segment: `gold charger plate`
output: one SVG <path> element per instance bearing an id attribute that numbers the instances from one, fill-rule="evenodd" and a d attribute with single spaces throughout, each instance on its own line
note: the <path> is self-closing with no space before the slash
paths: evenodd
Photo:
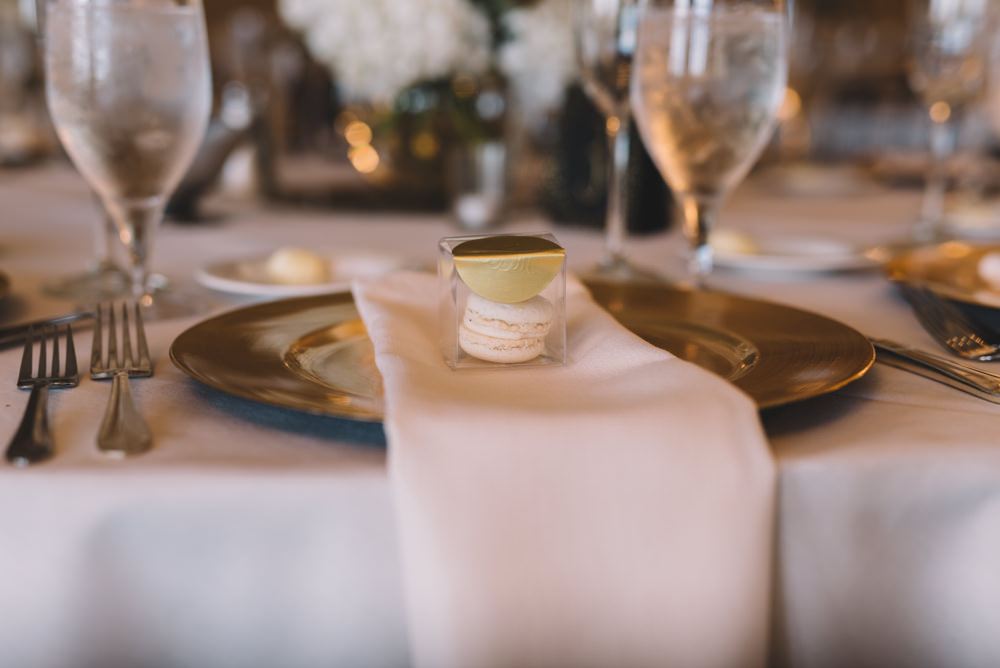
<path id="1" fill-rule="evenodd" d="M 875 361 L 875 351 L 867 338 L 845 324 L 814 313 L 775 303 L 720 292 L 692 291 L 651 286 L 628 286 L 609 284 L 589 285 L 596 300 L 632 331 L 651 343 L 728 379 L 752 397 L 760 408 L 769 408 L 821 395 L 840 388 L 864 375 Z"/>
<path id="2" fill-rule="evenodd" d="M 896 255 L 886 262 L 885 269 L 890 279 L 899 281 L 924 284 L 932 290 L 945 297 L 976 305 L 1000 308 L 1000 291 L 989 284 L 980 274 L 980 263 L 984 256 L 993 253 L 1000 254 L 1000 245 L 988 244 L 978 244 L 956 241 L 950 241 L 935 245 L 914 248 Z"/>
<path id="3" fill-rule="evenodd" d="M 786 306 L 722 293 L 696 292 L 653 286 L 623 286 L 595 284 L 590 286 L 597 301 L 634 332 L 650 342 L 727 378 L 754 398 L 763 409 L 831 392 L 862 376 L 874 362 L 874 349 L 860 333 L 834 320 Z M 171 345 L 170 356 L 175 365 L 191 377 L 219 391 L 279 407 L 364 421 L 380 421 L 383 415 L 381 379 L 375 366 L 372 347 L 349 292 L 278 300 L 240 308 L 208 319 L 181 333 Z"/>

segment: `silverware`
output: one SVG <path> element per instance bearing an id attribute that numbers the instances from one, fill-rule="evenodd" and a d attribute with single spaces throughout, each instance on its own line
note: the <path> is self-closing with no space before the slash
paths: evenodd
<path id="1" fill-rule="evenodd" d="M 54 449 L 48 418 L 48 392 L 50 387 L 63 388 L 78 386 L 79 378 L 75 349 L 70 325 L 65 326 L 65 366 L 60 370 L 59 327 L 38 328 L 40 341 L 37 373 L 32 374 L 32 353 L 36 330 L 30 327 L 24 341 L 24 349 L 17 384 L 19 388 L 31 390 L 23 418 L 5 453 L 6 460 L 18 466 L 25 466 L 42 461 L 52 456 Z M 51 342 L 51 367 L 47 363 L 49 342 Z"/>
<path id="2" fill-rule="evenodd" d="M 15 345 L 22 345 L 30 329 L 39 329 L 50 326 L 66 325 L 86 320 L 94 317 L 94 311 L 80 311 L 61 316 L 6 326 L 0 328 L 0 348 Z"/>
<path id="3" fill-rule="evenodd" d="M 1000 375 L 972 367 L 972 366 L 888 340 L 871 338 L 870 340 L 880 354 L 876 357 L 880 362 L 915 373 L 925 377 L 948 385 L 993 403 L 1000 403 Z"/>
<path id="4" fill-rule="evenodd" d="M 996 335 L 970 318 L 961 308 L 935 293 L 927 287 L 903 282 L 896 282 L 897 287 L 904 298 L 909 303 L 922 326 L 942 345 L 963 358 L 981 361 L 989 361 L 1000 359 L 1000 345 L 991 341 Z"/>
<path id="5" fill-rule="evenodd" d="M 133 325 L 129 319 L 129 309 L 127 304 L 121 305 L 121 346 L 119 346 L 114 304 L 97 306 L 90 369 L 90 377 L 95 380 L 112 379 L 112 387 L 110 401 L 98 434 L 97 442 L 100 451 L 113 456 L 135 455 L 146 451 L 152 446 L 152 434 L 135 405 L 129 382 L 129 377 L 147 377 L 152 375 L 152 368 L 139 305 L 133 304 L 136 347 L 133 353 L 131 329 Z M 105 326 L 107 330 L 107 356 L 104 355 L 103 342 Z"/>

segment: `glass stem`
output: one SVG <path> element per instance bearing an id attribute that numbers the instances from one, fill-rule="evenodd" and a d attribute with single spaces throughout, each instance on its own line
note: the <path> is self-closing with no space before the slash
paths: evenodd
<path id="1" fill-rule="evenodd" d="M 109 215 L 105 213 L 102 207 L 100 214 L 100 219 L 95 231 L 95 261 L 96 269 L 100 271 L 110 271 L 115 267 L 114 254 L 118 242 L 116 225 Z"/>
<path id="2" fill-rule="evenodd" d="M 940 238 L 943 232 L 944 204 L 948 178 L 947 169 L 948 160 L 953 153 L 956 142 L 955 132 L 957 128 L 950 118 L 940 121 L 932 121 L 930 137 L 930 154 L 920 218 L 916 231 L 917 239 L 923 241 L 933 241 Z"/>
<path id="3" fill-rule="evenodd" d="M 148 306 L 151 302 L 148 289 L 148 257 L 153 235 L 163 215 L 164 199 L 157 197 L 145 199 L 123 200 L 112 203 L 109 210 L 115 221 L 118 236 L 126 248 L 130 264 L 131 287 L 133 296 L 139 303 Z"/>
<path id="4" fill-rule="evenodd" d="M 99 195 L 94 193 L 93 198 L 99 218 L 98 222 L 94 229 L 94 255 L 91 266 L 93 270 L 100 272 L 106 271 L 114 265 L 113 261 L 115 246 L 118 243 L 115 224 Z"/>
<path id="5" fill-rule="evenodd" d="M 704 288 L 712 270 L 713 262 L 713 253 L 709 241 L 710 233 L 714 224 L 717 212 L 717 202 L 713 200 L 707 200 L 692 196 L 683 197 L 684 233 L 689 245 L 688 266 L 688 274 L 694 288 Z"/>
<path id="6" fill-rule="evenodd" d="M 608 181 L 608 195 L 605 228 L 605 247 L 603 264 L 607 267 L 619 266 L 625 262 L 624 251 L 628 210 L 628 201 L 626 190 L 626 185 L 630 146 L 630 114 L 626 110 L 613 116 L 608 116 L 607 129 L 610 163 L 610 177 Z"/>

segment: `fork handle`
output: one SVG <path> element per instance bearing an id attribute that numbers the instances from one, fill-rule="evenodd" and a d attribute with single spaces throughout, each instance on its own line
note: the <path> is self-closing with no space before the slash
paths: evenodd
<path id="1" fill-rule="evenodd" d="M 125 456 L 143 453 L 150 449 L 152 442 L 152 435 L 146 423 L 136 408 L 132 396 L 127 372 L 121 371 L 114 374 L 112 381 L 111 396 L 97 439 L 99 450 L 112 456 Z"/>
<path id="2" fill-rule="evenodd" d="M 962 384 L 967 391 L 971 390 L 975 393 L 984 393 L 990 397 L 992 401 L 1000 401 L 1000 376 L 987 371 L 981 370 L 959 362 L 883 339 L 870 339 L 877 349 L 890 353 Z"/>
<path id="3" fill-rule="evenodd" d="M 36 383 L 32 388 L 20 425 L 11 440 L 5 454 L 5 459 L 18 466 L 25 466 L 45 460 L 52 456 L 54 448 L 48 417 L 48 403 L 49 385 L 45 383 Z"/>

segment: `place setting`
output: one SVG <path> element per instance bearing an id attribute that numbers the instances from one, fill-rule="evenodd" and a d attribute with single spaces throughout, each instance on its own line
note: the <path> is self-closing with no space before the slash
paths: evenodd
<path id="1" fill-rule="evenodd" d="M 12 305 L 0 326 L 0 417 L 6 456 L 0 471 L 0 568 L 15 574 L 2 594 L 17 614 L 0 619 L 0 642 L 11 665 L 193 666 L 574 666 L 998 666 L 993 573 L 1000 546 L 988 528 L 999 522 L 996 432 L 1000 387 L 1000 246 L 984 238 L 958 239 L 943 215 L 961 151 L 994 151 L 987 127 L 986 3 L 921 0 L 837 9 L 783 0 L 580 0 L 388 2 L 137 0 L 42 0 L 17 5 L 33 64 L 20 92 L 53 128 L 53 152 L 43 162 L 0 175 L 4 215 L 0 303 Z M 926 143 L 925 178 L 886 185 L 864 165 Z M 163 219 L 167 204 L 213 145 L 211 170 L 195 169 L 198 202 L 219 214 L 210 221 Z M 14 28 L 0 11 L 0 51 Z"/>
<path id="2" fill-rule="evenodd" d="M 757 44 L 759 34 L 781 33 L 768 16 L 752 27 L 727 28 L 718 39 L 744 42 L 754 49 L 736 77 L 730 61 L 735 50 L 723 50 L 687 66 L 702 68 L 727 95 L 724 106 L 707 93 L 696 100 L 704 112 L 696 122 L 686 110 L 696 101 L 675 92 L 679 69 L 663 66 L 670 18 L 644 20 L 636 36 L 638 49 L 606 39 L 622 29 L 634 9 L 626 3 L 609 15 L 587 9 L 577 17 L 575 51 L 583 67 L 586 89 L 607 119 L 636 126 L 660 173 L 675 194 L 685 233 L 687 274 L 678 286 L 626 258 L 621 221 L 627 216 L 626 197 L 614 194 L 622 178 L 620 163 L 609 164 L 603 267 L 581 275 L 593 299 L 636 335 L 735 384 L 764 409 L 836 391 L 865 374 L 874 362 L 874 349 L 867 337 L 835 319 L 760 299 L 708 289 L 713 270 L 767 275 L 840 274 L 886 267 L 890 276 L 961 287 L 961 293 L 987 299 L 990 292 L 963 275 L 972 260 L 957 264 L 957 246 L 942 244 L 936 251 L 923 248 L 887 260 L 877 250 L 817 237 L 749 234 L 716 224 L 719 211 L 761 154 L 778 118 L 788 67 L 779 41 Z M 412 259 L 391 252 L 353 251 L 332 254 L 288 244 L 265 254 L 212 262 L 198 269 L 193 277 L 203 287 L 220 294 L 266 300 L 209 317 L 182 332 L 171 344 L 169 357 L 183 373 L 217 390 L 281 407 L 366 421 L 384 420 L 383 388 L 367 330 L 351 286 L 406 271 L 428 269 Z M 121 191 L 132 175 L 99 169 L 100 155 L 71 149 L 70 155 L 97 194 L 104 234 L 121 232 L 131 264 L 119 288 L 130 291 L 149 322 L 212 311 L 197 295 L 176 293 L 148 268 L 151 230 L 159 226 L 162 210 L 134 211 L 123 206 Z M 207 117 L 202 54 L 193 54 L 189 67 L 197 94 L 185 100 L 186 133 L 202 134 Z M 170 192 L 194 154 L 192 141 L 184 151 L 145 157 L 174 176 L 154 184 L 157 197 Z M 74 120 L 72 79 L 55 76 L 49 90 L 57 126 Z M 624 87 L 603 77 L 616 57 L 634 61 L 633 85 Z M 70 40 L 55 39 L 49 45 L 49 67 L 56 71 L 69 56 L 61 47 Z M 72 20 L 55 13 L 49 31 L 71 30 Z M 990 256 L 984 250 L 977 275 L 983 281 L 989 272 Z M 610 137 L 619 150 L 628 151 L 623 132 Z M 87 309 L 64 319 L 88 319 L 94 311 Z M 936 266 L 949 280 L 933 279 Z M 502 234 L 482 236 L 483 240 L 507 238 Z M 803 332 L 789 342 L 786 331 Z"/>

